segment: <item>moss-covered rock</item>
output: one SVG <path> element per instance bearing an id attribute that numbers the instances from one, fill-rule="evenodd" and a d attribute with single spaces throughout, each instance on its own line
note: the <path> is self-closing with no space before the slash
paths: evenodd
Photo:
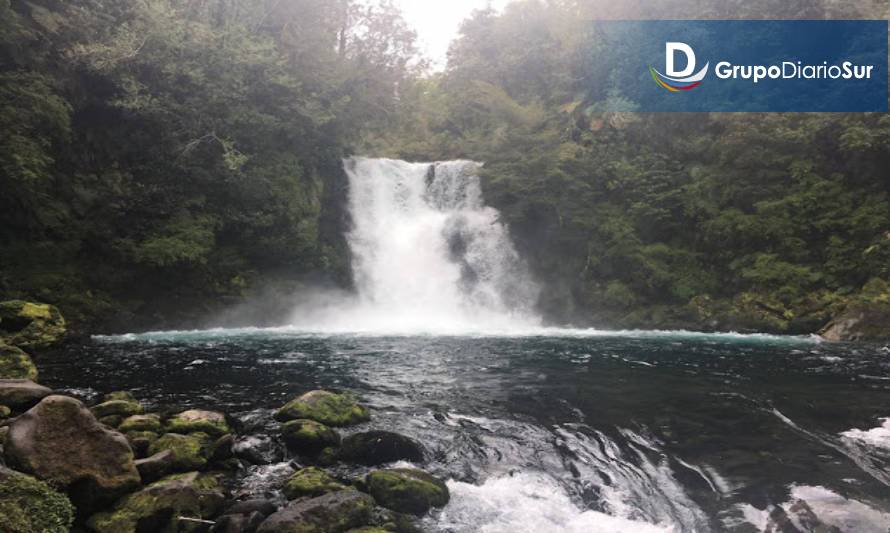
<path id="1" fill-rule="evenodd" d="M 366 465 L 372 466 L 404 460 L 418 463 L 424 460 L 424 450 L 421 444 L 411 438 L 392 432 L 375 430 L 351 435 L 343 440 L 339 453 L 339 459 L 354 462 Z"/>
<path id="2" fill-rule="evenodd" d="M 392 533 L 390 530 L 375 526 L 365 526 L 367 527 L 356 528 L 348 530 L 346 533 Z"/>
<path id="3" fill-rule="evenodd" d="M 172 533 L 190 530 L 185 526 L 180 525 L 180 517 L 207 519 L 217 516 L 224 504 L 224 496 L 216 476 L 191 472 L 184 474 L 169 476 L 146 487 L 138 492 L 127 496 L 117 502 L 112 510 L 94 515 L 88 520 L 88 526 L 98 533 L 130 533 L 143 532 Z"/>
<path id="4" fill-rule="evenodd" d="M 13 533 L 67 533 L 74 519 L 74 508 L 66 496 L 55 491 L 47 484 L 27 475 L 0 466 L 0 530 Z"/>
<path id="5" fill-rule="evenodd" d="M 119 415 L 110 415 L 98 419 L 99 422 L 111 428 L 116 429 L 120 425 L 123 420 L 123 417 Z"/>
<path id="6" fill-rule="evenodd" d="M 146 458 L 136 460 L 135 465 L 141 476 L 143 483 L 149 483 L 160 479 L 174 472 L 175 466 L 175 458 L 172 450 L 165 450 Z"/>
<path id="7" fill-rule="evenodd" d="M 288 449 L 293 452 L 307 455 L 316 454 L 325 448 L 338 446 L 341 440 L 339 434 L 331 428 L 321 423 L 306 419 L 298 419 L 289 421 L 283 424 L 281 430 L 283 439 Z"/>
<path id="8" fill-rule="evenodd" d="M 315 498 L 298 500 L 269 516 L 258 529 L 258 533 L 341 533 L 351 529 L 368 525 L 371 519 L 375 501 L 368 495 L 355 490 L 348 489 L 326 494 Z"/>
<path id="9" fill-rule="evenodd" d="M 125 433 L 130 432 L 143 432 L 145 431 L 157 433 L 161 431 L 161 426 L 160 417 L 155 414 L 147 414 L 145 415 L 133 415 L 128 417 L 121 422 L 118 427 L 120 431 Z"/>
<path id="10" fill-rule="evenodd" d="M 827 340 L 836 342 L 841 341 L 872 341 L 877 342 L 890 340 L 890 283 L 881 279 L 874 279 L 867 283 L 859 294 L 849 299 L 833 319 L 819 331 L 820 335 Z"/>
<path id="11" fill-rule="evenodd" d="M 307 419 L 316 421 L 329 426 L 337 427 L 353 425 L 370 420 L 370 413 L 367 408 L 357 403 L 351 395 L 345 394 L 336 394 L 328 391 L 316 390 L 304 394 L 289 402 L 278 410 L 275 416 L 276 420 L 283 422 L 299 419 Z"/>
<path id="12" fill-rule="evenodd" d="M 165 450 L 170 450 L 173 454 L 173 466 L 178 471 L 183 471 L 199 469 L 205 466 L 208 461 L 208 448 L 212 443 L 208 435 L 203 433 L 197 433 L 186 435 L 174 433 L 169 433 L 160 437 L 148 447 L 148 455 L 154 455 Z"/>
<path id="13" fill-rule="evenodd" d="M 128 391 L 113 391 L 103 395 L 102 402 L 117 401 L 125 401 L 137 403 L 138 401 L 132 393 Z"/>
<path id="14" fill-rule="evenodd" d="M 67 491 L 80 512 L 114 500 L 122 494 L 138 486 L 140 478 L 134 464 L 133 452 L 124 436 L 101 425 L 84 405 L 76 399 L 54 395 L 45 398 L 36 406 L 18 417 L 11 423 L 5 448 L 5 456 L 10 466 Z"/>
<path id="15" fill-rule="evenodd" d="M 159 434 L 151 431 L 128 431 L 125 435 L 134 452 L 137 457 L 143 457 L 147 455 L 150 446 L 159 438 Z"/>
<path id="16" fill-rule="evenodd" d="M 27 348 L 46 348 L 60 341 L 66 332 L 65 320 L 55 306 L 28 302 L 17 300 L 0 302 L 0 340 L 7 344 Z"/>
<path id="17" fill-rule="evenodd" d="M 288 480 L 283 490 L 286 497 L 290 500 L 308 496 L 319 496 L 327 493 L 339 491 L 347 488 L 345 485 L 339 482 L 322 469 L 315 467 L 308 467 L 300 470 L 293 474 Z"/>
<path id="18" fill-rule="evenodd" d="M 12 411 L 10 408 L 4 405 L 0 405 L 0 420 L 3 420 L 7 418 L 11 415 Z"/>
<path id="19" fill-rule="evenodd" d="M 97 418 L 102 418 L 110 416 L 119 416 L 123 418 L 144 413 L 144 408 L 139 402 L 128 400 L 109 400 L 94 406 L 91 409 L 94 414 Z"/>
<path id="20" fill-rule="evenodd" d="M 29 355 L 17 347 L 7 345 L 0 341 L 0 378 L 7 379 L 18 379 L 37 380 L 38 372 Z"/>
<path id="21" fill-rule="evenodd" d="M 369 492 L 380 505 L 399 512 L 421 515 L 427 512 L 431 507 L 444 507 L 448 502 L 450 497 L 448 489 L 444 482 L 422 471 L 415 469 L 392 469 L 372 472 L 367 476 L 366 481 Z"/>
<path id="22" fill-rule="evenodd" d="M 170 418 L 167 422 L 167 430 L 171 432 L 185 434 L 198 432 L 217 437 L 232 432 L 223 413 L 212 411 L 192 409 L 182 412 Z"/>

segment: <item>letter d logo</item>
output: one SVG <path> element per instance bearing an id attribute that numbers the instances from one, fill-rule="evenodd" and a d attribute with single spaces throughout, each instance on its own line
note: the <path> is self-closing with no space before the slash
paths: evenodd
<path id="1" fill-rule="evenodd" d="M 709 62 L 697 73 L 693 75 L 696 65 L 696 57 L 694 51 L 688 44 L 680 42 L 665 42 L 666 58 L 666 75 L 649 66 L 650 74 L 658 85 L 671 92 L 688 91 L 699 86 L 706 75 L 709 67 Z M 675 61 L 678 52 L 684 54 L 686 59 L 686 67 L 681 71 L 675 70 Z"/>

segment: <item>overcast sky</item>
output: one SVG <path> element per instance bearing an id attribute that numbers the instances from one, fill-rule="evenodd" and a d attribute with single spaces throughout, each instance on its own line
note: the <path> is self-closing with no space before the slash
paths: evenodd
<path id="1" fill-rule="evenodd" d="M 398 0 L 406 19 L 418 33 L 422 48 L 438 69 L 444 67 L 449 43 L 456 35 L 460 24 L 473 10 L 483 8 L 490 4 L 496 9 L 501 9 L 509 0 Z"/>

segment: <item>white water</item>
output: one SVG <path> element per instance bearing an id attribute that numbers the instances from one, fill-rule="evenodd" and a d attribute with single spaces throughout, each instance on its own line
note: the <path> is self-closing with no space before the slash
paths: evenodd
<path id="1" fill-rule="evenodd" d="M 293 317 L 292 324 L 314 331 L 414 333 L 455 333 L 489 331 L 509 332 L 541 326 L 541 320 L 533 310 L 538 291 L 496 210 L 484 204 L 478 177 L 479 164 L 468 161 L 416 163 L 384 159 L 353 158 L 344 162 L 349 181 L 349 211 L 353 228 L 346 234 L 351 254 L 356 295 L 307 312 L 300 310 Z"/>

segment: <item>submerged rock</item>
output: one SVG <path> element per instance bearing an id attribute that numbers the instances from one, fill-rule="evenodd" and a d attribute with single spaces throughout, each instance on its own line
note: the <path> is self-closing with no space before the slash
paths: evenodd
<path id="1" fill-rule="evenodd" d="M 347 488 L 345 485 L 339 482 L 322 469 L 315 467 L 308 467 L 300 470 L 293 474 L 287 482 L 283 490 L 286 497 L 290 500 L 308 496 L 319 496 L 327 493 L 339 491 Z"/>
<path id="2" fill-rule="evenodd" d="M 83 510 L 112 500 L 139 485 L 140 477 L 135 466 L 133 452 L 124 436 L 102 426 L 81 402 L 72 398 L 54 395 L 44 398 L 39 404 L 17 418 L 11 423 L 8 437 L 4 448 L 6 459 L 14 468 L 33 475 L 67 491 L 78 508 Z"/>
<path id="3" fill-rule="evenodd" d="M 284 454 L 280 445 L 273 439 L 267 435 L 252 435 L 238 438 L 233 446 L 233 452 L 235 456 L 252 464 L 259 465 L 266 465 L 280 462 L 284 459 Z"/>
<path id="4" fill-rule="evenodd" d="M 377 430 L 359 433 L 349 436 L 343 440 L 339 453 L 340 459 L 370 466 L 378 465 L 403 460 L 414 462 L 422 462 L 424 458 L 423 447 L 416 441 L 408 437 L 392 432 Z"/>
<path id="5" fill-rule="evenodd" d="M 14 346 L 10 346 L 0 342 L 0 378 L 5 379 L 18 379 L 37 380 L 38 372 L 29 355 L 20 349 Z"/>
<path id="6" fill-rule="evenodd" d="M 422 515 L 434 507 L 444 507 L 450 499 L 449 491 L 445 483 L 425 472 L 415 469 L 391 469 L 372 472 L 367 476 L 366 482 L 369 492 L 380 505 L 399 512 Z"/>
<path id="7" fill-rule="evenodd" d="M 200 469 L 207 464 L 209 456 L 209 447 L 211 443 L 208 435 L 201 433 L 186 435 L 174 433 L 169 433 L 160 437 L 149 446 L 148 452 L 151 456 L 167 449 L 173 453 L 173 465 L 176 471 L 184 471 Z"/>
<path id="8" fill-rule="evenodd" d="M 180 518 L 206 519 L 211 518 L 218 514 L 224 503 L 224 495 L 217 479 L 213 475 L 192 472 L 184 474 L 173 475 L 151 484 L 138 492 L 127 496 L 117 502 L 111 511 L 93 515 L 87 523 L 90 528 L 99 533 L 135 533 L 139 532 L 170 533 L 190 530 L 180 524 Z"/>
<path id="9" fill-rule="evenodd" d="M 174 416 L 167 421 L 167 430 L 176 433 L 193 433 L 198 432 L 207 434 L 216 437 L 232 432 L 226 421 L 225 415 L 220 412 L 193 409 L 182 412 Z"/>
<path id="10" fill-rule="evenodd" d="M 306 419 L 298 419 L 285 422 L 281 428 L 283 440 L 290 451 L 303 454 L 315 454 L 326 448 L 339 446 L 341 440 L 340 436 L 336 431 L 321 423 Z"/>
<path id="11" fill-rule="evenodd" d="M 350 529 L 367 525 L 371 519 L 375 501 L 368 495 L 355 490 L 347 489 L 310 499 L 297 500 L 268 517 L 257 530 L 262 533 L 341 533 Z"/>
<path id="12" fill-rule="evenodd" d="M 333 393 L 328 391 L 316 390 L 304 394 L 288 403 L 278 410 L 275 416 L 276 420 L 283 422 L 299 419 L 309 419 L 330 426 L 338 427 L 353 425 L 370 420 L 370 413 L 367 408 L 357 403 L 350 395 Z"/>
<path id="13" fill-rule="evenodd" d="M 120 431 L 124 433 L 134 431 L 140 432 L 145 431 L 157 433 L 161 431 L 160 417 L 155 414 L 146 414 L 144 415 L 132 415 L 123 420 L 118 427 Z"/>
<path id="14" fill-rule="evenodd" d="M 20 410 L 29 408 L 35 405 L 47 396 L 52 395 L 52 390 L 46 387 L 37 384 L 30 380 L 20 379 L 0 379 L 0 405 L 4 405 L 16 410 Z"/>
<path id="15" fill-rule="evenodd" d="M 0 466 L 0 530 L 12 532 L 68 533 L 74 518 L 74 509 L 67 497 L 59 493 L 46 484 L 30 476 Z"/>
<path id="16" fill-rule="evenodd" d="M 27 348 L 46 348 L 60 341 L 66 332 L 66 327 L 64 319 L 56 307 L 51 305 L 34 303 L 17 300 L 0 302 L 0 340 L 7 344 Z"/>

